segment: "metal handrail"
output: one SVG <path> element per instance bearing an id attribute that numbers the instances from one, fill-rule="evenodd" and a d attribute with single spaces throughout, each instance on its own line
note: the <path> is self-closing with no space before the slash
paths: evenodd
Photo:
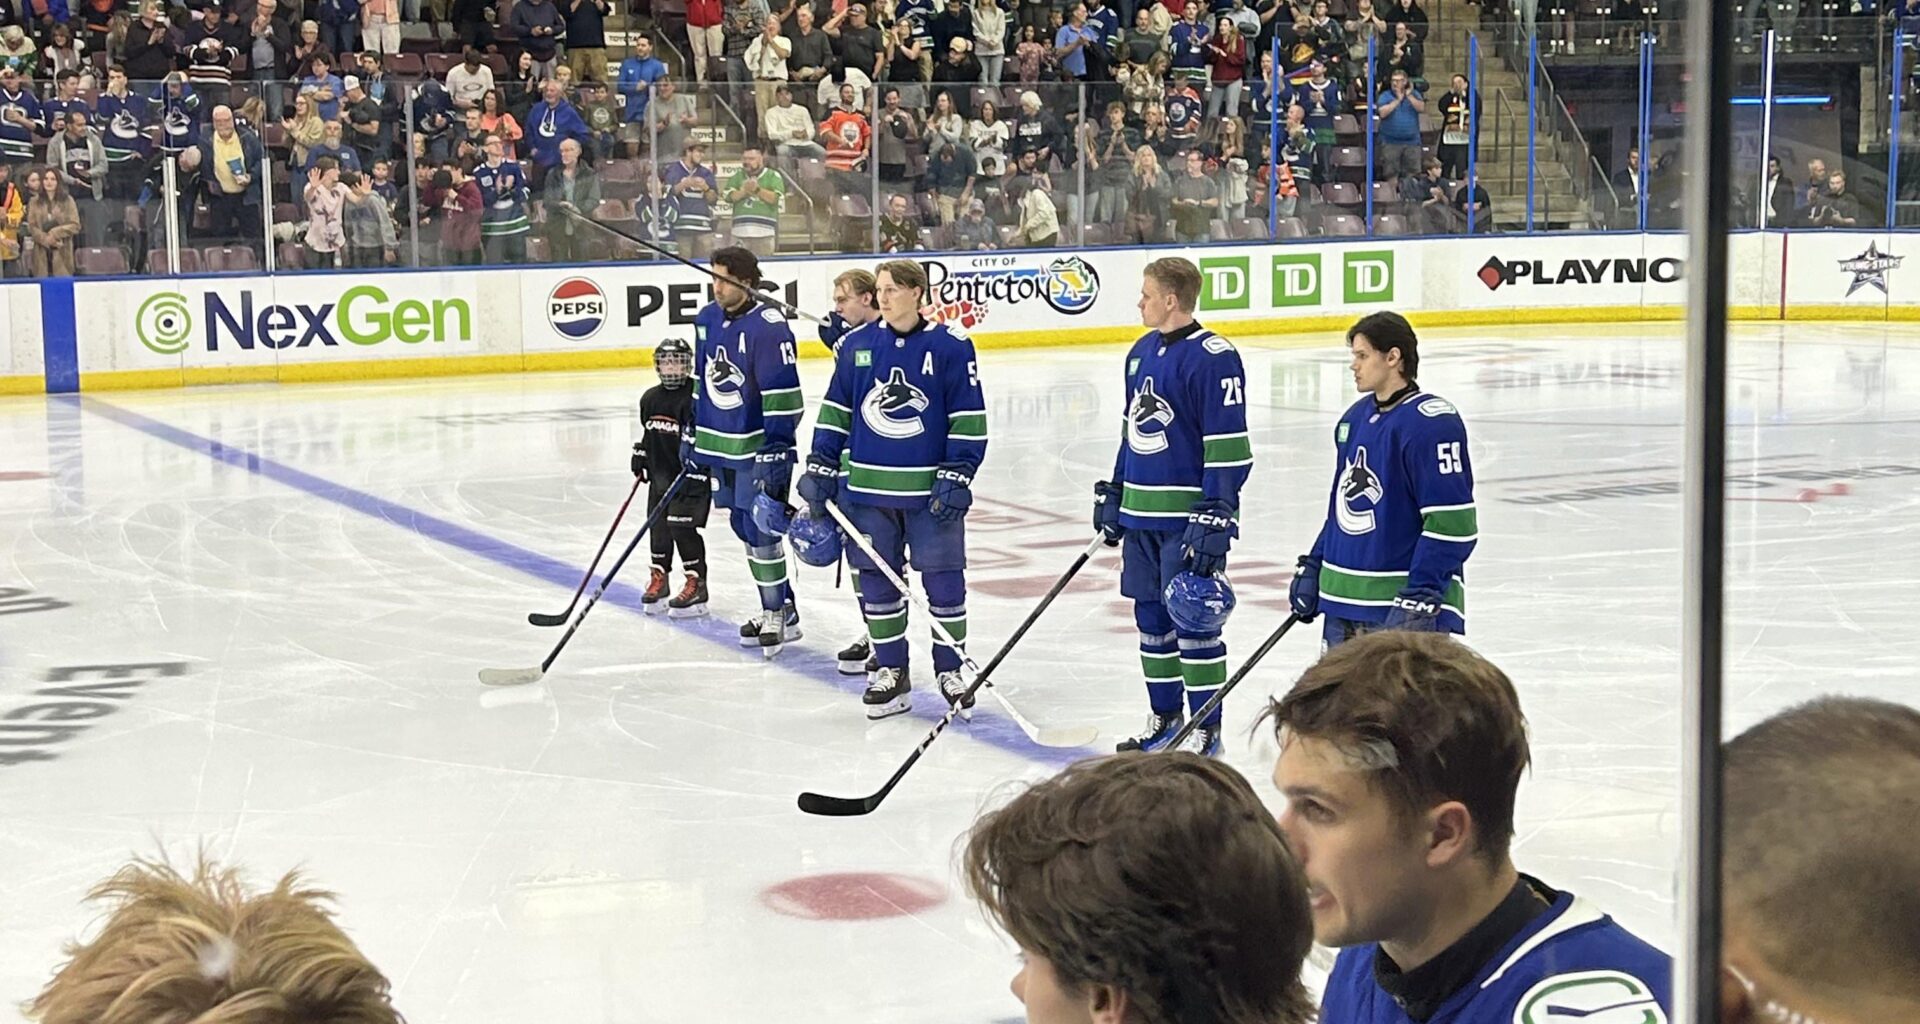
<path id="1" fill-rule="evenodd" d="M 805 216 L 806 220 L 808 240 L 808 255 L 817 255 L 815 219 L 815 204 L 806 190 L 800 187 L 794 177 L 783 169 L 776 167 L 776 172 L 780 174 L 784 183 L 788 186 L 785 195 L 790 196 L 798 196 L 806 203 L 807 209 Z"/>
<path id="2" fill-rule="evenodd" d="M 1598 172 L 1597 179 L 1606 190 L 1609 196 L 1609 213 L 1618 210 L 1620 201 L 1619 196 L 1604 168 L 1589 150 L 1588 157 L 1589 165 L 1594 172 Z M 1590 201 L 1588 208 L 1589 227 L 1595 226 L 1598 212 Z"/>

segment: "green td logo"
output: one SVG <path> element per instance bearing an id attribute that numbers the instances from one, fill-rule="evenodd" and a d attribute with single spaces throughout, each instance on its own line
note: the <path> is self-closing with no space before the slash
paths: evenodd
<path id="1" fill-rule="evenodd" d="M 136 333 L 141 343 L 155 353 L 163 355 L 176 355 L 187 349 L 192 328 L 192 318 L 186 297 L 179 292 L 159 292 L 146 299 L 137 310 L 135 322 Z"/>
<path id="2" fill-rule="evenodd" d="M 1343 256 L 1343 300 L 1349 304 L 1392 301 L 1394 286 L 1394 255 L 1391 250 L 1347 251 Z"/>
<path id="3" fill-rule="evenodd" d="M 1271 275 L 1272 306 L 1278 308 L 1321 305 L 1321 260 L 1319 252 L 1307 253 L 1283 253 L 1272 256 Z"/>
<path id="4" fill-rule="evenodd" d="M 1198 265 L 1203 280 L 1199 304 L 1200 311 L 1247 310 L 1252 306 L 1250 263 L 1249 256 L 1201 258 Z"/>

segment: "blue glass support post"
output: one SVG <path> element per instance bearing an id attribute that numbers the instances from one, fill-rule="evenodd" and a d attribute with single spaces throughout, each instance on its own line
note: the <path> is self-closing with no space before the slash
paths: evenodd
<path id="1" fill-rule="evenodd" d="M 1898 166 L 1905 81 L 1904 58 L 1908 37 L 1903 31 L 1895 30 L 1892 66 L 1892 95 L 1888 161 L 1886 207 L 1886 228 L 1890 231 L 1894 228 L 1898 185 Z"/>
<path id="2" fill-rule="evenodd" d="M 1463 187 L 1467 190 L 1466 233 L 1472 235 L 1475 229 L 1474 223 L 1477 218 L 1477 210 L 1472 209 L 1474 190 L 1477 184 L 1477 136 L 1478 118 L 1474 109 L 1480 94 L 1479 67 L 1479 43 L 1477 33 L 1470 33 L 1468 39 L 1468 68 L 1467 75 L 1469 82 L 1466 115 L 1470 130 L 1469 135 L 1466 183 Z M 1531 230 L 1531 213 L 1529 212 L 1529 230 Z"/>
<path id="3" fill-rule="evenodd" d="M 1526 230 L 1530 235 L 1534 230 L 1534 208 L 1537 173 L 1537 114 L 1538 108 L 1537 91 L 1538 53 L 1536 38 L 1530 36 L 1528 42 L 1528 59 L 1527 98 L 1528 115 L 1527 144 L 1527 193 Z"/>
<path id="4" fill-rule="evenodd" d="M 1373 185 L 1375 178 L 1375 139 L 1377 128 L 1375 111 L 1377 91 L 1376 68 L 1377 38 L 1370 30 L 1368 34 L 1365 109 L 1367 115 L 1365 186 L 1365 221 L 1367 233 L 1371 235 L 1373 228 Z"/>
<path id="5" fill-rule="evenodd" d="M 1268 92 L 1268 112 L 1270 124 L 1267 200 L 1269 211 L 1269 240 L 1276 238 L 1279 215 L 1277 209 L 1280 153 L 1281 126 L 1286 112 L 1281 106 L 1283 73 L 1280 58 L 1280 35 L 1276 33 L 1272 41 L 1271 50 L 1273 70 L 1266 85 Z"/>
<path id="6" fill-rule="evenodd" d="M 1648 223 L 1648 199 L 1647 174 L 1652 160 L 1649 152 L 1652 111 L 1653 56 L 1654 38 L 1651 33 L 1642 33 L 1640 40 L 1640 88 L 1637 139 L 1640 158 L 1636 185 L 1637 231 L 1646 232 Z"/>

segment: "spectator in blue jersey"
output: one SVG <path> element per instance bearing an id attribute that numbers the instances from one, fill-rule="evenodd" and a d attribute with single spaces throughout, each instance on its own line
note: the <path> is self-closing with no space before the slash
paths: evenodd
<path id="1" fill-rule="evenodd" d="M 977 820 L 966 839 L 962 862 L 968 890 L 1020 950 L 1019 967 L 1011 986 L 1032 1024 L 1307 1024 L 1315 1014 L 1300 973 L 1312 945 L 1300 868 L 1246 780 L 1228 766 L 1184 752 L 1089 758 L 1030 788 Z"/>
<path id="2" fill-rule="evenodd" d="M 619 64 L 615 87 L 623 101 L 621 135 L 627 146 L 627 156 L 637 156 L 644 148 L 647 135 L 646 115 L 654 83 L 668 76 L 668 70 L 664 62 L 654 56 L 652 38 L 641 32 L 634 39 L 632 53 Z"/>
<path id="3" fill-rule="evenodd" d="M 1724 747 L 1721 1024 L 1760 1022 L 1846 1024 L 1920 1020 L 1920 931 L 1912 927 L 1920 918 L 1920 847 L 1913 842 L 1912 823 L 1920 819 L 1920 712 L 1901 704 L 1851 697 L 1825 697 L 1781 712 L 1740 734 Z"/>
<path id="4" fill-rule="evenodd" d="M 161 129 L 160 147 L 163 152 L 174 153 L 193 145 L 204 111 L 200 96 L 178 71 L 169 74 L 163 82 L 157 102 Z"/>
<path id="5" fill-rule="evenodd" d="M 448 157 L 454 144 L 452 127 L 454 123 L 451 96 L 439 82 L 430 78 L 423 81 L 416 87 L 412 105 L 413 110 L 415 141 L 423 146 L 428 161 L 436 163 Z M 483 105 L 483 123 L 486 109 Z"/>
<path id="6" fill-rule="evenodd" d="M 676 241 L 684 255 L 689 250 L 685 247 L 699 245 L 699 238 L 712 230 L 712 203 L 717 193 L 717 181 L 713 168 L 703 163 L 706 147 L 704 143 L 690 139 L 684 145 L 682 158 L 668 165 L 660 174 L 666 201 L 675 213 L 674 232 Z"/>
<path id="7" fill-rule="evenodd" d="M 138 196 L 151 146 L 146 130 L 151 121 L 153 104 L 148 96 L 132 93 L 125 66 L 114 64 L 108 69 L 106 90 L 99 95 L 96 110 L 102 129 L 102 140 L 111 169 L 108 176 L 107 195 L 116 200 L 132 200 Z"/>
<path id="8" fill-rule="evenodd" d="M 325 51 L 312 55 L 307 73 L 300 79 L 298 92 L 309 96 L 315 104 L 317 114 L 322 120 L 329 121 L 338 120 L 341 102 L 345 92 L 342 80 L 332 72 L 333 57 Z"/>
<path id="9" fill-rule="evenodd" d="M 23 79 L 18 70 L 9 64 L 0 64 L 0 159 L 11 164 L 26 164 L 34 161 L 36 155 L 33 144 L 35 136 L 47 134 L 42 104 L 32 91 L 32 82 Z"/>
<path id="10" fill-rule="evenodd" d="M 534 187 L 540 187 L 547 173 L 560 162 L 559 147 L 564 140 L 572 139 L 586 146 L 591 138 L 591 132 L 579 112 L 565 97 L 561 84 L 549 78 L 541 84 L 542 98 L 530 108 L 524 127 L 526 146 L 533 165 Z"/>
<path id="11" fill-rule="evenodd" d="M 1186 0 L 1182 20 L 1172 26 L 1168 38 L 1168 45 L 1172 52 L 1171 78 L 1202 85 L 1207 81 L 1209 58 L 1208 44 L 1210 32 L 1207 25 L 1201 16 L 1202 6 L 1197 0 Z"/>
<path id="12" fill-rule="evenodd" d="M 1419 175 L 1422 152 L 1419 118 L 1426 106 L 1423 96 L 1413 88 L 1411 80 L 1405 71 L 1395 69 L 1386 88 L 1374 98 L 1374 110 L 1379 119 L 1378 135 L 1379 173 L 1383 179 Z"/>
<path id="13" fill-rule="evenodd" d="M 1317 943 L 1341 949 L 1323 992 L 1320 1020 L 1329 1024 L 1412 1024 L 1434 1020 L 1467 1022 L 1544 1021 L 1556 1012 L 1528 1009 L 1549 993 L 1567 1018 L 1640 1008 L 1633 1020 L 1664 1021 L 1671 1004 L 1669 959 L 1584 899 L 1517 870 L 1511 856 L 1517 786 L 1530 761 L 1526 724 L 1514 686 L 1503 672 L 1471 649 L 1442 634 L 1388 630 L 1359 636 L 1330 650 L 1267 710 L 1281 751 L 1272 778 L 1287 802 L 1278 820 L 1304 870 Z"/>
<path id="14" fill-rule="evenodd" d="M 488 264 L 523 263 L 526 258 L 526 238 L 530 230 L 527 204 L 530 193 L 521 164 L 504 158 L 504 141 L 496 134 L 487 136 L 483 144 L 484 161 L 475 168 L 472 179 L 479 189 L 484 208 L 481 225 L 481 234 L 486 260 Z"/>

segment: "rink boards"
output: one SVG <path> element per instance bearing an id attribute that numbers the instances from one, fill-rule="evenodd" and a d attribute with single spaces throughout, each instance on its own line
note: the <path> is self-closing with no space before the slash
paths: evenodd
<path id="1" fill-rule="evenodd" d="M 53 280 L 0 286 L 0 393 L 62 392 L 220 383 L 359 379 L 636 365 L 663 337 L 690 336 L 693 317 L 708 298 L 706 275 L 675 264 L 654 262 L 472 271 L 440 270 Z M 1169 254 L 1191 258 L 1203 269 L 1200 317 L 1219 330 L 1252 334 L 1340 331 L 1366 312 L 1391 308 L 1426 326 L 1673 319 L 1683 309 L 1686 237 L 1676 233 L 1449 238 L 915 255 L 927 268 L 940 318 L 965 326 L 981 347 L 1025 347 L 1123 341 L 1137 334 L 1138 281 L 1149 261 Z M 1865 232 L 1751 232 L 1731 236 L 1733 316 L 1750 320 L 1920 319 L 1920 288 L 1904 289 L 1908 235 Z M 762 269 L 782 299 L 812 314 L 831 310 L 832 279 L 842 271 L 876 265 L 867 257 L 769 259 Z M 797 319 L 793 329 L 803 341 L 816 337 L 812 324 Z"/>

